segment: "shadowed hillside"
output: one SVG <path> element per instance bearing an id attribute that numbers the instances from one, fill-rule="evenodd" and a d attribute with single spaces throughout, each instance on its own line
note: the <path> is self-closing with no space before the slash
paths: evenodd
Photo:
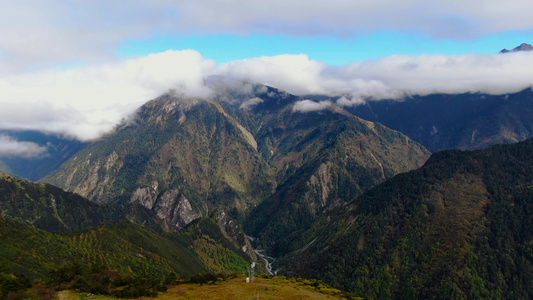
<path id="1" fill-rule="evenodd" d="M 373 189 L 359 198 L 321 218 L 306 235 L 305 240 L 290 258 L 285 259 L 283 272 L 321 279 L 336 287 L 380 299 L 443 299 L 458 298 L 481 299 L 527 299 L 532 297 L 531 279 L 533 275 L 533 174 L 530 170 L 533 166 L 533 139 L 516 144 L 496 146 L 492 148 L 473 152 L 447 151 L 434 154 L 422 168 L 397 176 Z"/>

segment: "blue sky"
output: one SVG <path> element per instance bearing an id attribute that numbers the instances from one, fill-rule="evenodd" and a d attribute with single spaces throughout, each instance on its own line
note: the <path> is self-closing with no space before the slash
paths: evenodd
<path id="1" fill-rule="evenodd" d="M 368 99 L 400 98 L 407 94 L 483 92 L 497 94 L 515 92 L 533 85 L 533 52 L 499 55 L 502 48 L 512 49 L 522 43 L 533 43 L 533 1 L 527 0 L 279 0 L 89 0 L 4 0 L 0 12 L 0 129 L 24 129 L 51 132 L 83 140 L 97 138 L 134 112 L 140 105 L 172 89 L 186 97 L 207 98 L 217 91 L 205 85 L 206 79 L 216 74 L 233 82 L 245 81 L 273 86 L 295 94 L 324 94 L 342 97 L 339 106 L 354 105 Z"/>
<path id="2" fill-rule="evenodd" d="M 441 38 L 434 38 L 411 32 L 382 31 L 366 34 L 355 34 L 349 37 L 329 36 L 324 35 L 309 36 L 263 35 L 258 34 L 242 35 L 235 35 L 227 34 L 213 35 L 155 36 L 148 38 L 131 39 L 123 41 L 115 51 L 116 57 L 127 58 L 161 52 L 171 49 L 194 49 L 200 52 L 204 57 L 212 59 L 219 63 L 223 63 L 252 57 L 271 56 L 282 54 L 306 54 L 312 59 L 334 65 L 341 65 L 359 61 L 371 60 L 399 54 L 411 55 L 430 54 L 461 54 L 474 53 L 485 54 L 496 53 L 505 48 L 511 49 L 525 42 L 533 41 L 533 34 L 525 32 L 509 31 L 467 40 L 457 40 Z"/>
<path id="3" fill-rule="evenodd" d="M 493 53 L 505 48 L 512 48 L 523 42 L 533 43 L 533 20 L 530 16 L 533 4 L 526 0 L 510 0 L 503 2 L 499 0 L 332 0 L 328 1 L 308 0 L 272 0 L 268 1 L 248 0 L 94 0 L 88 1 L 66 0 L 7 0 L 2 2 L 0 13 L 0 74 L 24 72 L 59 66 L 101 63 L 170 50 L 195 49 L 205 57 L 214 59 L 219 63 L 253 57 L 303 53 L 316 60 L 336 65 L 400 54 L 414 55 L 435 54 Z"/>

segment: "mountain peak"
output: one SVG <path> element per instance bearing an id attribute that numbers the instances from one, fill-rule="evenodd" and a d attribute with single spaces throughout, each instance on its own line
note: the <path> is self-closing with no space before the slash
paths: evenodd
<path id="1" fill-rule="evenodd" d="M 522 44 L 518 46 L 511 50 L 504 49 L 499 52 L 500 53 L 516 52 L 521 51 L 531 51 L 533 50 L 533 46 L 529 44 L 525 43 L 522 43 Z"/>

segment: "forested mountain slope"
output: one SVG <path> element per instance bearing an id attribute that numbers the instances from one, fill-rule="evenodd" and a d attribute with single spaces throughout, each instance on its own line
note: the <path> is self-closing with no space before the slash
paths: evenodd
<path id="1" fill-rule="evenodd" d="M 66 192 L 47 184 L 37 184 L 18 179 L 0 173 L 0 277 L 25 276 L 31 279 L 52 280 L 54 276 L 72 268 L 91 270 L 113 270 L 124 274 L 154 278 L 162 278 L 172 273 L 183 279 L 201 273 L 219 273 L 244 272 L 250 261 L 258 260 L 243 233 L 234 221 L 222 214 L 216 214 L 211 218 L 203 217 L 192 222 L 179 232 L 162 233 L 162 228 L 158 232 L 128 221 L 134 217 L 137 223 L 158 226 L 149 212 L 142 213 L 143 207 L 138 207 L 134 210 L 124 210 L 122 206 L 97 204 L 75 194 Z M 0 293 L 4 283 L 0 282 Z"/>
<path id="2" fill-rule="evenodd" d="M 440 152 L 433 155 L 421 169 L 398 175 L 373 189 L 346 205 L 325 215 L 307 232 L 299 250 L 282 261 L 282 272 L 320 279 L 339 288 L 378 299 L 450 299 L 454 298 L 483 299 L 530 299 L 533 295 L 533 171 L 533 139 L 515 144 L 496 146 L 490 149 L 467 152 L 457 150 Z"/>
<path id="3" fill-rule="evenodd" d="M 111 222 L 120 220 L 125 218 L 126 213 L 118 209 L 118 207 L 99 205 L 73 193 L 66 192 L 58 188 L 48 184 L 36 184 L 7 175 L 0 173 L 0 215 L 41 229 L 47 231 L 57 233 L 63 233 L 71 231 L 79 231 L 96 227 L 103 222 Z"/>

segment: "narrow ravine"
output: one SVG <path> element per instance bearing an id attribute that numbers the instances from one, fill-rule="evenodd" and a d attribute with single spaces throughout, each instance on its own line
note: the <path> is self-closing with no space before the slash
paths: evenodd
<path id="1" fill-rule="evenodd" d="M 265 267 L 269 275 L 278 275 L 276 274 L 278 270 L 274 271 L 272 271 L 272 264 L 277 260 L 274 258 L 263 254 L 264 250 L 258 250 L 254 249 L 254 251 L 256 254 L 257 255 L 263 259 L 265 263 Z"/>
<path id="2" fill-rule="evenodd" d="M 261 257 L 264 261 L 265 267 L 269 275 L 277 275 L 278 270 L 272 271 L 272 265 L 276 260 L 276 258 L 268 256 L 264 254 L 264 250 L 253 249 L 257 256 Z M 253 242 L 255 238 L 247 235 L 247 237 L 253 245 Z"/>

